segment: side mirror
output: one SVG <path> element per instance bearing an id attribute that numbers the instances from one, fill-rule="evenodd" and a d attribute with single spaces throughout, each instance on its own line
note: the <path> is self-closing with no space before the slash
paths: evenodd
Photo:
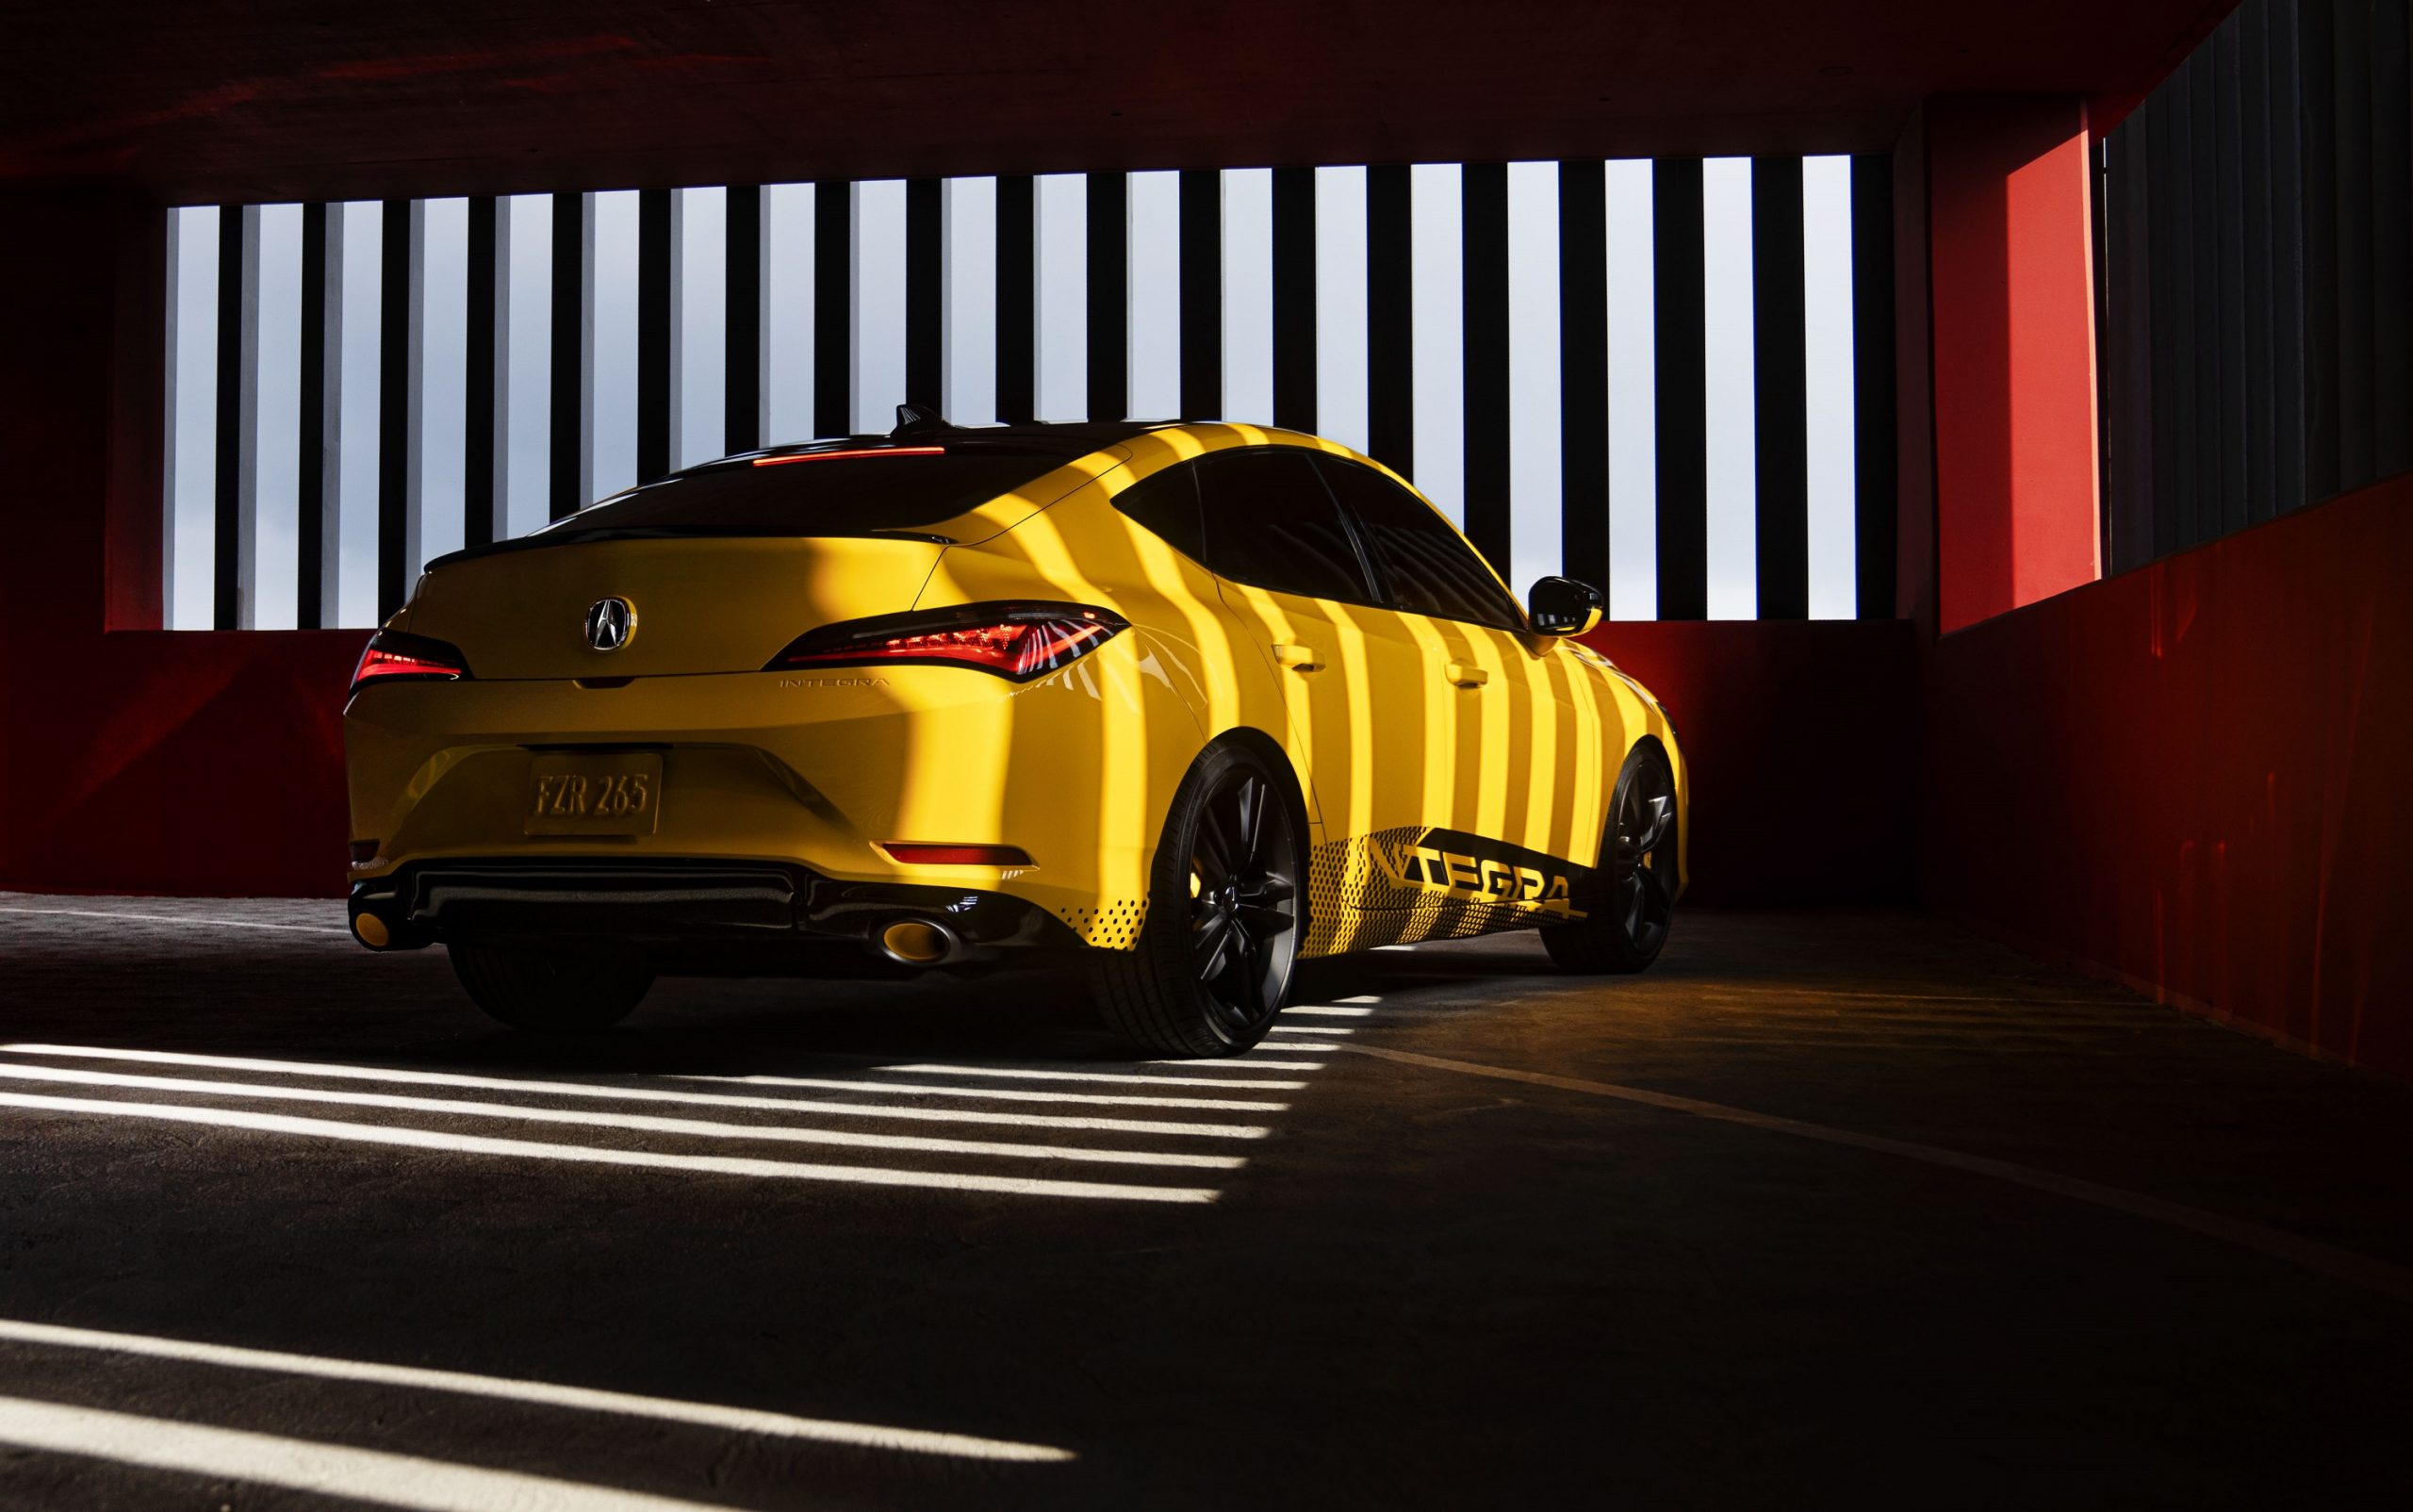
<path id="1" fill-rule="evenodd" d="M 1539 633 L 1557 636 L 1578 636 L 1593 629 L 1601 619 L 1605 602 L 1603 592 L 1591 585 L 1570 578 L 1553 576 L 1537 579 L 1529 593 L 1528 607 L 1533 629 Z"/>

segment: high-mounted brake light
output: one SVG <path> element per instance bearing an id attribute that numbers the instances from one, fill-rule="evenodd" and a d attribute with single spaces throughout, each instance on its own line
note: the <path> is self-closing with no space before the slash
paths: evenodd
<path id="1" fill-rule="evenodd" d="M 945 454 L 945 448 L 938 446 L 864 449 L 790 453 L 758 457 L 752 460 L 752 467 L 760 468 L 823 460 L 908 456 L 930 456 Z"/>
<path id="2" fill-rule="evenodd" d="M 818 666 L 938 665 L 966 666 L 1019 682 L 1030 681 L 1073 663 L 1127 627 L 1127 622 L 1103 608 L 1055 602 L 991 602 L 927 612 L 915 612 L 826 626 L 799 637 L 766 665 L 765 671 Z"/>
<path id="3" fill-rule="evenodd" d="M 351 683 L 352 693 L 374 682 L 418 680 L 453 681 L 467 678 L 471 674 L 461 652 L 450 644 L 435 639 L 391 631 L 382 631 L 373 635 L 356 666 Z"/>

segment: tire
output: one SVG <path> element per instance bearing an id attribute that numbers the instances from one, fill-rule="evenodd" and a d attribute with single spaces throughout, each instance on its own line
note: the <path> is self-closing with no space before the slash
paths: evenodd
<path id="1" fill-rule="evenodd" d="M 456 976 L 472 999 L 490 1016 L 513 1027 L 540 1032 L 592 1032 L 615 1026 L 637 1007 L 651 987 L 654 975 L 642 962 L 605 951 L 454 943 L 447 947 Z"/>
<path id="2" fill-rule="evenodd" d="M 1629 755 L 1613 793 L 1600 865 L 1608 885 L 1583 919 L 1539 929 L 1549 956 L 1565 971 L 1580 974 L 1631 974 L 1647 969 L 1660 955 L 1672 922 L 1678 834 L 1673 778 L 1666 758 L 1655 745 L 1645 744 Z"/>
<path id="3" fill-rule="evenodd" d="M 1289 778 L 1244 744 L 1227 741 L 1207 748 L 1178 788 L 1152 864 L 1149 905 L 1139 941 L 1128 952 L 1101 952 L 1091 970 L 1093 994 L 1108 1025 L 1146 1053 L 1174 1058 L 1222 1057 L 1243 1052 L 1260 1041 L 1286 999 L 1302 927 L 1305 855 L 1303 828 Z"/>

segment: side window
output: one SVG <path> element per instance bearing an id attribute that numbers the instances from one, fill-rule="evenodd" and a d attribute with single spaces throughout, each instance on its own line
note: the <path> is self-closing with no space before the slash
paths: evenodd
<path id="1" fill-rule="evenodd" d="M 1345 521 L 1305 452 L 1269 448 L 1213 454 L 1196 468 L 1204 505 L 1208 567 L 1220 575 L 1239 583 L 1305 597 L 1364 603 L 1375 600 L 1363 564 Z"/>
<path id="2" fill-rule="evenodd" d="M 1203 537 L 1196 462 L 1192 461 L 1169 465 L 1113 496 L 1112 503 L 1121 512 L 1202 566 L 1207 561 Z"/>
<path id="3" fill-rule="evenodd" d="M 1334 491 L 1357 522 L 1389 588 L 1394 606 L 1410 612 L 1516 631 L 1526 629 L 1522 616 L 1470 545 L 1423 501 L 1371 468 L 1325 456 L 1316 461 Z"/>

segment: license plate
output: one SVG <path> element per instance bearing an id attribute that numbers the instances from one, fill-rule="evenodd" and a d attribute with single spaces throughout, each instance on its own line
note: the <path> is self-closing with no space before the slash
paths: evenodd
<path id="1" fill-rule="evenodd" d="M 530 835 L 639 835 L 656 833 L 662 802 L 662 755 L 639 752 L 601 754 L 539 753 L 533 756 L 523 832 Z"/>

